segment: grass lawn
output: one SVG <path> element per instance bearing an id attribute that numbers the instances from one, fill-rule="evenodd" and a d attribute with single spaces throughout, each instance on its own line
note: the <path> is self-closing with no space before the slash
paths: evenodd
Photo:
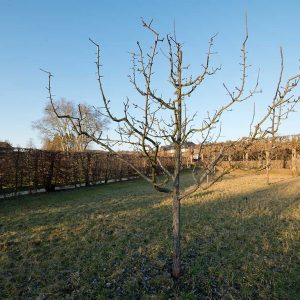
<path id="1" fill-rule="evenodd" d="M 271 179 L 272 185 L 266 186 L 264 175 L 237 173 L 230 175 L 207 191 L 201 191 L 182 202 L 182 255 L 184 274 L 177 283 L 170 277 L 171 253 L 171 201 L 141 180 L 137 180 L 69 191 L 21 197 L 17 199 L 0 200 L 0 299 L 174 299 L 300 299 L 300 178 L 293 178 L 283 174 L 272 174 Z M 183 179 L 188 187 L 188 180 L 185 174 Z"/>

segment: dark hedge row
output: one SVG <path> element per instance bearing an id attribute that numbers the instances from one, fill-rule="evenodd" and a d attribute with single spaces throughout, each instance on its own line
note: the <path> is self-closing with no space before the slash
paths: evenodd
<path id="1" fill-rule="evenodd" d="M 106 183 L 112 180 L 115 181 L 133 177 L 137 175 L 135 171 L 116 157 L 116 156 L 108 153 L 93 151 L 69 153 L 31 149 L 13 148 L 9 149 L 4 149 L 0 150 L 0 195 L 12 193 L 18 194 L 21 191 L 25 191 L 33 192 L 42 189 L 49 191 L 53 191 L 57 188 L 62 187 L 76 187 L 84 184 L 85 186 L 101 183 Z M 136 155 L 123 154 L 122 156 L 128 160 L 138 169 L 147 176 L 151 170 L 143 157 Z M 169 157 L 161 158 L 168 169 L 172 168 L 172 159 Z"/>
<path id="2" fill-rule="evenodd" d="M 34 192 L 42 189 L 48 191 L 53 191 L 58 188 L 75 187 L 83 185 L 90 185 L 120 180 L 137 176 L 137 173 L 115 155 L 99 151 L 73 152 L 64 152 L 17 148 L 0 149 L 0 195 L 13 194 L 17 194 L 23 191 Z M 258 141 L 245 150 L 244 144 L 242 142 L 228 148 L 223 161 L 242 162 L 247 167 L 251 166 L 259 168 L 263 166 L 266 158 L 266 151 L 270 152 L 270 158 L 273 162 L 273 168 L 292 168 L 291 164 L 292 160 L 292 151 L 296 151 L 297 166 L 300 161 L 299 159 L 300 147 L 300 138 L 294 140 L 280 140 L 271 146 L 267 140 Z M 205 145 L 201 150 L 201 153 L 197 152 L 197 147 L 186 149 L 182 155 L 182 164 L 184 168 L 188 168 L 197 160 L 202 161 L 206 163 L 210 161 L 217 155 L 221 148 L 226 147 L 228 142 Z M 122 156 L 144 174 L 149 175 L 151 171 L 149 164 L 141 155 L 124 153 Z M 164 151 L 160 160 L 165 167 L 170 170 L 173 168 L 172 152 L 168 151 Z M 163 170 L 158 170 L 159 174 Z"/>

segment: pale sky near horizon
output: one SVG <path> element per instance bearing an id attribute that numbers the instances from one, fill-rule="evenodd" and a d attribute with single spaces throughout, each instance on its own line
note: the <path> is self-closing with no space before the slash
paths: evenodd
<path id="1" fill-rule="evenodd" d="M 39 69 L 47 69 L 54 74 L 53 91 L 57 99 L 64 98 L 78 102 L 84 102 L 97 106 L 101 106 L 95 73 L 94 56 L 95 49 L 88 40 L 90 36 L 101 45 L 105 92 L 112 101 L 112 108 L 117 114 L 121 112 L 121 103 L 127 96 L 137 98 L 126 76 L 130 73 L 130 51 L 136 50 L 136 40 L 148 47 L 152 37 L 141 27 L 140 16 L 147 20 L 154 19 L 153 25 L 162 34 L 172 33 L 174 21 L 176 25 L 177 38 L 184 42 L 184 60 L 191 65 L 191 71 L 194 75 L 201 68 L 210 36 L 218 33 L 214 47 L 217 54 L 213 56 L 213 66 L 222 65 L 222 70 L 215 76 L 207 79 L 202 87 L 190 100 L 190 112 L 199 111 L 199 117 L 204 116 L 207 110 L 212 111 L 229 100 L 221 83 L 226 82 L 231 88 L 238 84 L 240 75 L 239 71 L 240 49 L 243 40 L 245 12 L 248 16 L 249 36 L 248 51 L 249 63 L 253 66 L 249 70 L 249 82 L 253 83 L 260 68 L 260 83 L 263 93 L 248 102 L 236 107 L 223 117 L 222 139 L 234 139 L 247 134 L 252 113 L 253 102 L 255 99 L 258 116 L 272 99 L 279 71 L 280 62 L 279 47 L 283 46 L 285 62 L 285 78 L 298 72 L 300 53 L 300 20 L 299 16 L 300 1 L 294 0 L 278 1 L 248 0 L 174 1 L 143 1 L 139 0 L 127 1 L 75 1 L 65 0 L 39 1 L 35 0 L 19 1 L 0 0 L 0 140 L 9 140 L 15 146 L 25 146 L 31 137 L 36 146 L 40 147 L 39 132 L 32 130 L 32 122 L 42 117 L 43 109 L 47 101 L 47 77 Z M 156 78 L 154 82 L 161 93 L 166 94 L 170 91 L 167 85 L 167 62 L 162 56 L 156 68 Z M 299 134 L 300 108 L 282 126 L 280 134 Z"/>

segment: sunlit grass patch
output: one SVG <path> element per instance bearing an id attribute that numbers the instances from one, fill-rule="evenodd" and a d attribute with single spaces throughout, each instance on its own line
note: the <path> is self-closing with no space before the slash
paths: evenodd
<path id="1" fill-rule="evenodd" d="M 205 296 L 213 299 L 299 299 L 300 271 L 299 255 L 300 251 L 299 221 L 300 211 L 300 179 L 279 173 L 271 176 L 271 185 L 266 185 L 264 174 L 237 173 L 227 177 L 207 191 L 198 191 L 189 198 L 182 201 L 182 257 L 184 274 L 178 282 L 174 282 L 169 273 L 172 253 L 172 236 L 171 198 L 156 192 L 141 180 L 119 183 L 64 192 L 31 196 L 1 201 L 0 222 L 0 298 L 21 299 L 33 298 L 56 299 L 64 298 L 87 299 L 117 298 L 122 299 L 166 299 L 178 297 L 185 299 L 201 299 Z M 191 183 L 184 174 L 183 180 L 186 186 Z"/>

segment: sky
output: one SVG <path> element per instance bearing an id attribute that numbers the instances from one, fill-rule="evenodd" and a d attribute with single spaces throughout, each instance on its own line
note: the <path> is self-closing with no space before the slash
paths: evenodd
<path id="1" fill-rule="evenodd" d="M 153 26 L 163 35 L 171 33 L 175 23 L 177 39 L 184 43 L 184 61 L 191 66 L 191 74 L 197 74 L 205 58 L 209 38 L 218 32 L 214 46 L 213 66 L 223 66 L 215 76 L 207 78 L 203 85 L 189 100 L 188 108 L 191 113 L 198 111 L 199 120 L 205 116 L 207 112 L 218 108 L 229 100 L 222 85 L 224 81 L 231 89 L 239 83 L 240 73 L 240 50 L 245 30 L 245 12 L 248 17 L 249 39 L 248 43 L 249 77 L 249 89 L 253 84 L 259 69 L 262 93 L 226 113 L 222 120 L 222 138 L 226 140 L 248 135 L 252 114 L 254 100 L 256 104 L 257 118 L 262 115 L 273 96 L 279 72 L 280 62 L 279 47 L 283 46 L 285 66 L 284 79 L 299 72 L 300 44 L 300 1 L 259 0 L 245 1 L 241 0 L 173 1 L 144 1 L 140 0 L 124 1 L 103 0 L 93 1 L 70 0 L 34 1 L 0 0 L 0 140 L 8 140 L 15 146 L 26 146 L 31 138 L 37 147 L 41 146 L 40 133 L 32 128 L 32 122 L 41 118 L 47 101 L 47 77 L 39 68 L 53 72 L 53 93 L 57 99 L 64 98 L 77 102 L 82 102 L 101 107 L 101 100 L 96 80 L 95 57 L 95 48 L 89 41 L 90 37 L 101 45 L 101 60 L 105 92 L 111 101 L 112 110 L 119 116 L 122 111 L 122 102 L 128 97 L 141 101 L 128 80 L 131 65 L 129 52 L 136 50 L 136 42 L 140 41 L 145 48 L 150 45 L 152 36 L 141 27 L 141 16 L 146 20 L 154 19 Z M 156 65 L 154 83 L 161 94 L 167 95 L 171 92 L 168 82 L 167 60 L 161 54 Z M 300 115 L 297 111 L 281 127 L 280 134 L 299 134 Z"/>

